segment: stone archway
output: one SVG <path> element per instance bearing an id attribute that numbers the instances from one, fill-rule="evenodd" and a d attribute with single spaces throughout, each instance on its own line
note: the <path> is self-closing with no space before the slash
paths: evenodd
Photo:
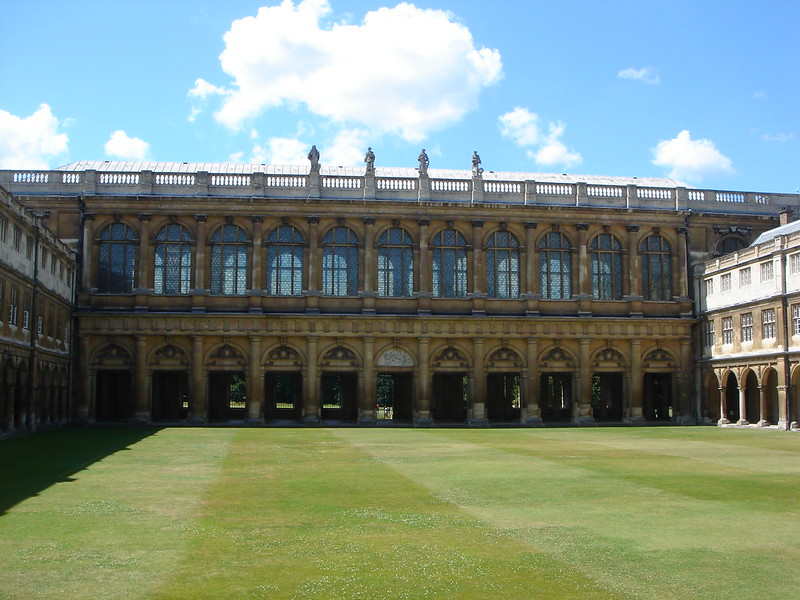
<path id="1" fill-rule="evenodd" d="M 392 347 L 380 354 L 376 362 L 376 404 L 378 421 L 412 422 L 414 417 L 414 385 L 415 361 L 413 357 L 406 349 L 398 347 Z"/>

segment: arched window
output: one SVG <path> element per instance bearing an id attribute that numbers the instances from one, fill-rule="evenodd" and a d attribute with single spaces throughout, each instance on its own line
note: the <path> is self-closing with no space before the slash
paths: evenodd
<path id="1" fill-rule="evenodd" d="M 191 238 L 187 230 L 179 224 L 170 224 L 163 227 L 155 237 L 154 292 L 158 294 L 186 294 L 190 291 L 192 258 Z"/>
<path id="2" fill-rule="evenodd" d="M 97 290 L 101 293 L 132 293 L 134 288 L 137 242 L 133 231 L 128 225 L 121 223 L 114 223 L 104 228 L 100 235 L 98 265 Z"/>
<path id="3" fill-rule="evenodd" d="M 466 297 L 468 289 L 466 241 L 463 235 L 454 229 L 447 229 L 440 232 L 434 237 L 432 245 L 433 280 L 432 291 L 434 297 L 457 298 Z"/>
<path id="4" fill-rule="evenodd" d="M 225 295 L 245 294 L 247 287 L 247 237 L 243 229 L 233 224 L 226 224 L 217 229 L 211 237 L 211 293 Z"/>
<path id="5" fill-rule="evenodd" d="M 595 299 L 606 300 L 617 300 L 622 298 L 622 248 L 619 242 L 612 234 L 598 234 L 590 243 L 589 247 L 591 270 L 591 276 L 592 294 Z"/>
<path id="6" fill-rule="evenodd" d="M 506 231 L 499 231 L 490 235 L 487 242 L 486 260 L 487 292 L 489 298 L 519 298 L 519 272 L 520 268 L 519 253 L 519 242 L 514 235 Z"/>
<path id="7" fill-rule="evenodd" d="M 558 232 L 549 232 L 543 236 L 539 244 L 539 258 L 541 297 L 546 300 L 570 299 L 571 295 L 571 246 L 566 236 Z"/>
<path id="8" fill-rule="evenodd" d="M 659 235 L 651 235 L 642 241 L 640 246 L 642 273 L 642 289 L 643 297 L 647 300 L 672 300 L 671 248 L 667 240 Z"/>
<path id="9" fill-rule="evenodd" d="M 355 296 L 358 292 L 358 238 L 352 230 L 343 226 L 339 226 L 332 229 L 324 236 L 322 244 L 323 248 L 322 282 L 323 294 L 337 296 Z"/>
<path id="10" fill-rule="evenodd" d="M 284 225 L 276 228 L 270 233 L 266 241 L 267 251 L 267 258 L 266 289 L 268 294 L 286 296 L 302 294 L 303 268 L 303 238 L 299 231 L 290 225 Z"/>
<path id="11" fill-rule="evenodd" d="M 384 232 L 379 239 L 378 246 L 378 279 L 377 292 L 379 296 L 410 297 L 413 292 L 413 244 L 411 236 L 404 229 L 393 227 Z"/>

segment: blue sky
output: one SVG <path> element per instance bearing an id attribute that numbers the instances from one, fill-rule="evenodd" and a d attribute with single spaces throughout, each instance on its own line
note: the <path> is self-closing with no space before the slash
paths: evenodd
<path id="1" fill-rule="evenodd" d="M 485 170 L 674 178 L 704 188 L 796 193 L 800 183 L 800 3 L 793 0 L 727 1 L 615 1 L 437 0 L 403 3 L 356 0 L 253 1 L 115 0 L 0 0 L 5 22 L 0 47 L 0 168 L 48 168 L 80 160 L 130 160 L 304 164 L 311 143 L 319 147 L 322 165 L 362 165 L 367 145 L 375 150 L 377 166 L 414 167 L 421 147 L 428 150 L 432 168 L 468 169 L 473 150 L 480 152 Z"/>

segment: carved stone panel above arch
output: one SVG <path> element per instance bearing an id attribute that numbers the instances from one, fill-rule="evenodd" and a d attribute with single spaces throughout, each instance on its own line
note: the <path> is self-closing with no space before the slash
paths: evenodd
<path id="1" fill-rule="evenodd" d="M 133 362 L 129 353 L 122 347 L 116 344 L 108 344 L 97 351 L 92 361 L 92 365 L 96 367 L 107 368 L 129 368 Z"/>
<path id="2" fill-rule="evenodd" d="M 414 367 L 414 359 L 408 352 L 401 348 L 392 348 L 382 353 L 375 364 L 379 367 Z"/>
<path id="3" fill-rule="evenodd" d="M 557 344 L 552 348 L 545 351 L 541 358 L 540 363 L 542 369 L 574 369 L 576 366 L 576 361 L 570 352 Z"/>
<path id="4" fill-rule="evenodd" d="M 606 347 L 595 354 L 592 363 L 595 368 L 626 368 L 626 360 L 620 352 L 610 347 Z"/>
<path id="5" fill-rule="evenodd" d="M 188 368 L 190 364 L 189 356 L 183 349 L 171 343 L 168 343 L 156 349 L 152 354 L 148 363 L 150 366 L 179 368 Z"/>
<path id="6" fill-rule="evenodd" d="M 359 366 L 358 358 L 353 351 L 343 346 L 336 346 L 326 353 L 323 358 L 321 363 L 323 367 L 334 368 L 355 368 Z"/>
<path id="7" fill-rule="evenodd" d="M 469 367 L 469 362 L 462 352 L 457 348 L 451 345 L 449 345 L 434 356 L 432 366 L 436 368 L 445 369 L 449 368 L 454 369 L 461 369 Z"/>
<path id="8" fill-rule="evenodd" d="M 246 365 L 246 360 L 242 353 L 236 348 L 229 344 L 223 344 L 214 350 L 210 355 L 207 364 L 213 367 L 236 368 L 243 369 Z"/>
<path id="9" fill-rule="evenodd" d="M 523 361 L 516 351 L 506 346 L 502 346 L 490 354 L 487 364 L 487 368 L 504 369 L 513 369 L 517 370 L 524 367 Z"/>
<path id="10" fill-rule="evenodd" d="M 302 367 L 302 359 L 300 353 L 287 344 L 282 344 L 268 351 L 266 364 L 270 367 L 275 368 L 295 368 Z"/>
<path id="11" fill-rule="evenodd" d="M 647 353 L 644 358 L 642 365 L 643 369 L 674 369 L 679 367 L 678 362 L 670 352 L 659 347 Z"/>

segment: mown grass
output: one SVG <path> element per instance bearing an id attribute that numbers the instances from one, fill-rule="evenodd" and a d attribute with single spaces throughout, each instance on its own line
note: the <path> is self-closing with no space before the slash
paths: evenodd
<path id="1" fill-rule="evenodd" d="M 796 433 L 690 428 L 507 430 L 324 429 L 119 429 L 68 430 L 0 441 L 0 598 L 201 599 L 205 598 L 332 599 L 666 599 L 784 598 L 800 584 L 800 437 Z"/>

